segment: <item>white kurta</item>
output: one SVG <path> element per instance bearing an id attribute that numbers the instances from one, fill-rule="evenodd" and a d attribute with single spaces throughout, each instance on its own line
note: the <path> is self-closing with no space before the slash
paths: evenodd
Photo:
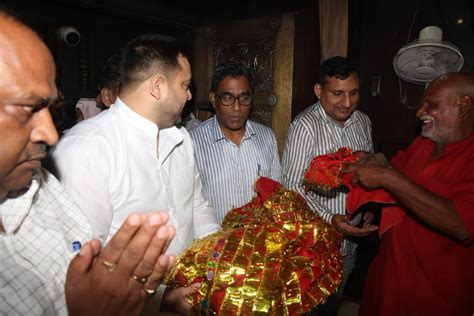
<path id="1" fill-rule="evenodd" d="M 176 228 L 176 235 L 167 252 L 178 254 L 191 244 L 194 238 L 202 237 L 219 229 L 215 216 L 214 211 L 202 194 L 202 184 L 194 161 L 192 141 L 184 128 L 179 129 L 175 127 L 159 130 L 155 124 L 133 111 L 118 98 L 116 103 L 108 110 L 95 117 L 80 123 L 70 130 L 61 140 L 52 153 L 62 184 L 88 217 L 95 235 L 103 240 L 115 232 L 129 214 L 136 212 L 149 212 L 166 209 L 170 215 L 169 223 Z"/>

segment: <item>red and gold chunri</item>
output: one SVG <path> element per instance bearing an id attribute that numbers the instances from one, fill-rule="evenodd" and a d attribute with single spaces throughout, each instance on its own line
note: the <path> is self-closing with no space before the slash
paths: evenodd
<path id="1" fill-rule="evenodd" d="M 199 289 L 189 298 L 195 314 L 220 315 L 251 315 L 255 314 L 288 315 L 296 315 L 304 313 L 326 300 L 328 296 L 336 291 L 341 280 L 342 260 L 339 250 L 341 236 L 308 207 L 303 197 L 297 193 L 284 189 L 279 183 L 267 178 L 260 178 L 256 184 L 257 196 L 246 205 L 230 211 L 225 218 L 222 231 L 198 240 L 179 257 L 177 263 L 167 275 L 165 283 L 171 286 L 188 286 L 195 283 L 200 283 Z"/>
<path id="2" fill-rule="evenodd" d="M 305 189 L 313 189 L 325 192 L 343 185 L 344 186 L 350 186 L 350 182 L 352 178 L 352 174 L 348 170 L 349 166 L 356 162 L 358 158 L 352 151 L 350 148 L 344 147 L 334 153 L 316 156 L 311 162 L 309 168 L 306 170 L 303 181 L 305 185 Z"/>

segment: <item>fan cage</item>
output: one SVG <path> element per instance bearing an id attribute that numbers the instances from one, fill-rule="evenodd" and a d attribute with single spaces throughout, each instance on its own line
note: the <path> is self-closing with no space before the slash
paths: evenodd
<path id="1" fill-rule="evenodd" d="M 454 45 L 448 42 L 428 40 L 417 40 L 402 47 L 396 55 L 393 62 L 393 66 L 396 73 L 400 78 L 406 81 L 417 84 L 425 84 L 431 81 L 435 78 L 445 73 L 458 71 L 463 67 L 464 59 L 458 48 Z"/>

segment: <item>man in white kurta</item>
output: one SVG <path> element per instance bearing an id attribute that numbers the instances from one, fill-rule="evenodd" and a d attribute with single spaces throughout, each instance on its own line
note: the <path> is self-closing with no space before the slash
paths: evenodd
<path id="1" fill-rule="evenodd" d="M 185 128 L 170 127 L 159 131 L 157 125 L 136 113 L 125 104 L 119 98 L 110 110 L 75 126 L 62 138 L 52 154 L 62 183 L 76 202 L 85 212 L 93 228 L 93 233 L 102 239 L 106 239 L 118 229 L 129 213 L 136 212 L 150 212 L 163 209 L 168 211 L 170 216 L 169 224 L 176 228 L 176 235 L 167 252 L 178 254 L 196 238 L 204 236 L 219 229 L 213 210 L 201 193 L 202 185 L 194 160 L 192 142 Z"/>
<path id="2" fill-rule="evenodd" d="M 169 211 L 169 224 L 176 228 L 176 234 L 167 252 L 179 254 L 196 238 L 202 237 L 219 229 L 214 211 L 202 194 L 202 185 L 194 160 L 192 143 L 186 129 L 174 127 L 181 119 L 183 107 L 192 97 L 189 87 L 192 75 L 190 63 L 176 42 L 157 34 L 145 34 L 129 41 L 123 51 L 121 63 L 121 81 L 119 97 L 111 109 L 89 120 L 82 122 L 68 132 L 59 143 L 53 154 L 61 181 L 81 208 L 85 210 L 93 229 L 93 233 L 104 239 L 120 225 L 128 213 L 137 211 L 144 212 L 163 209 Z M 163 298 L 161 310 L 188 314 L 191 308 L 186 297 L 195 291 L 195 286 L 162 290 L 154 298 Z"/>
<path id="3" fill-rule="evenodd" d="M 98 240 L 87 241 L 91 236 L 91 228 L 85 216 L 53 176 L 41 168 L 41 160 L 46 157 L 46 147 L 56 144 L 58 137 L 48 107 L 56 101 L 58 96 L 55 80 L 56 71 L 51 53 L 44 43 L 32 30 L 0 6 L 0 101 L 0 311 L 0 315 L 117 315 L 119 310 L 123 315 L 139 315 L 161 281 L 163 274 L 173 258 L 161 255 L 162 248 L 173 234 L 173 230 L 162 225 L 167 217 L 164 213 L 148 216 L 133 214 L 114 237 L 112 242 L 102 248 Z M 70 262 L 74 252 L 79 252 Z"/>

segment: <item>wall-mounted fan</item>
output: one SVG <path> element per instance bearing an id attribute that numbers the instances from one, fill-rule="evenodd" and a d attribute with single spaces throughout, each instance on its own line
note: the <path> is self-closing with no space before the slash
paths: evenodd
<path id="1" fill-rule="evenodd" d="M 427 84 L 435 78 L 445 73 L 458 71 L 463 67 L 464 59 L 458 48 L 454 45 L 448 42 L 442 40 L 442 30 L 436 26 L 429 26 L 422 29 L 419 35 L 419 39 L 407 44 L 400 49 L 396 55 L 393 62 L 394 69 L 399 78 L 412 83 L 419 84 Z"/>

